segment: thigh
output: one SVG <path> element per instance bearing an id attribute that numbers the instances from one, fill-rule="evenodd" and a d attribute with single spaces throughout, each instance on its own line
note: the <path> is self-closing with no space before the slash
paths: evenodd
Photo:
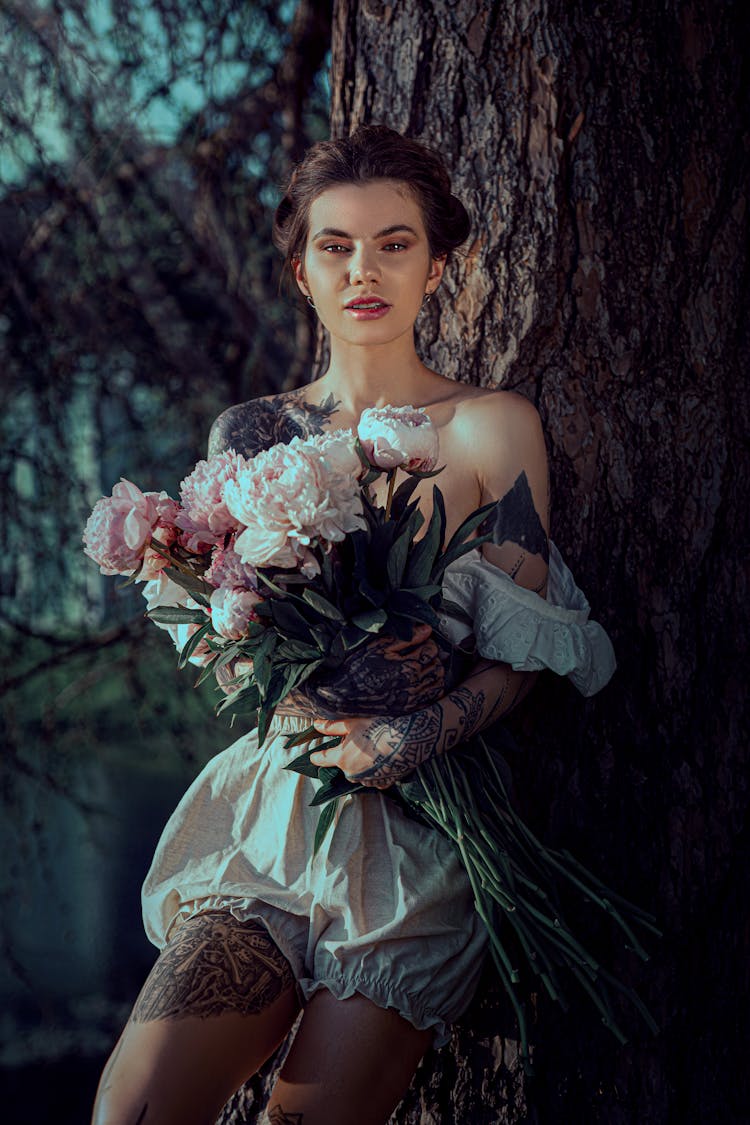
<path id="1" fill-rule="evenodd" d="M 417 1030 L 394 1010 L 381 1008 L 360 994 L 338 1001 L 328 990 L 320 989 L 309 1001 L 269 1103 L 269 1121 L 274 1125 L 297 1121 L 313 1125 L 384 1125 L 406 1091 L 421 1058 L 432 1042 L 433 1032 Z"/>
<path id="2" fill-rule="evenodd" d="M 261 1065 L 288 1033 L 299 1009 L 292 968 L 259 922 L 239 922 L 226 911 L 203 912 L 183 924 L 162 952 L 141 991 L 125 1030 L 101 1078 L 94 1113 L 94 1125 L 212 1125 L 226 1100 Z"/>

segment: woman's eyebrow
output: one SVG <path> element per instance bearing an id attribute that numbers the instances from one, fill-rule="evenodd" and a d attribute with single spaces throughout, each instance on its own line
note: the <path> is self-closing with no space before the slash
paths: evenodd
<path id="1" fill-rule="evenodd" d="M 374 238 L 379 238 L 394 234 L 394 233 L 406 231 L 418 237 L 418 232 L 413 228 L 406 224 L 397 224 L 383 229 L 375 234 Z M 352 237 L 348 232 L 334 228 L 326 227 L 317 232 L 313 237 L 313 240 L 323 237 L 338 237 L 351 239 Z"/>

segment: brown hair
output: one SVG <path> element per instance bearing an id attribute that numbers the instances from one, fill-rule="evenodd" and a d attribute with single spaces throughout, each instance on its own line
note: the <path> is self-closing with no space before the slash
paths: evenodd
<path id="1" fill-rule="evenodd" d="M 421 208 L 432 258 L 447 257 L 468 238 L 470 221 L 466 210 L 458 198 L 451 193 L 450 177 L 440 155 L 434 150 L 383 125 L 359 126 L 347 139 L 318 142 L 311 147 L 294 170 L 285 193 L 275 212 L 273 231 L 274 244 L 284 253 L 286 271 L 293 275 L 293 262 L 303 255 L 309 229 L 309 211 L 313 200 L 328 188 L 344 184 L 362 184 L 381 179 L 403 181 L 411 190 Z"/>

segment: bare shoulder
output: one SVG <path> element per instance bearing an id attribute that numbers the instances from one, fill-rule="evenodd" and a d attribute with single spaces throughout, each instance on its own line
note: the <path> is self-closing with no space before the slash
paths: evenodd
<path id="1" fill-rule="evenodd" d="M 479 461 L 490 455 L 495 461 L 499 456 L 517 460 L 546 458 L 544 438 L 541 422 L 537 409 L 526 397 L 514 391 L 477 388 L 472 388 L 476 393 L 469 395 L 461 401 L 456 410 L 456 427 L 465 441 L 471 444 Z"/>
<path id="2" fill-rule="evenodd" d="M 320 402 L 310 401 L 305 388 L 261 397 L 229 407 L 218 416 L 211 428 L 208 446 L 209 457 L 230 448 L 249 457 L 278 443 L 288 443 L 295 437 L 304 438 L 325 432 L 338 406 L 331 395 Z"/>

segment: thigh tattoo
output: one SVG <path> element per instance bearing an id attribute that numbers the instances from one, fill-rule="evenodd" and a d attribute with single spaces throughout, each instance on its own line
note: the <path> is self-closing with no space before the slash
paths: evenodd
<path id="1" fill-rule="evenodd" d="M 213 911 L 200 914 L 185 922 L 163 951 L 146 981 L 134 1007 L 132 1018 L 134 1022 L 143 1023 L 159 1019 L 204 1018 L 218 1016 L 230 1011 L 248 1015 L 261 1013 L 294 982 L 291 967 L 261 924 L 255 921 L 239 922 L 226 911 Z"/>

